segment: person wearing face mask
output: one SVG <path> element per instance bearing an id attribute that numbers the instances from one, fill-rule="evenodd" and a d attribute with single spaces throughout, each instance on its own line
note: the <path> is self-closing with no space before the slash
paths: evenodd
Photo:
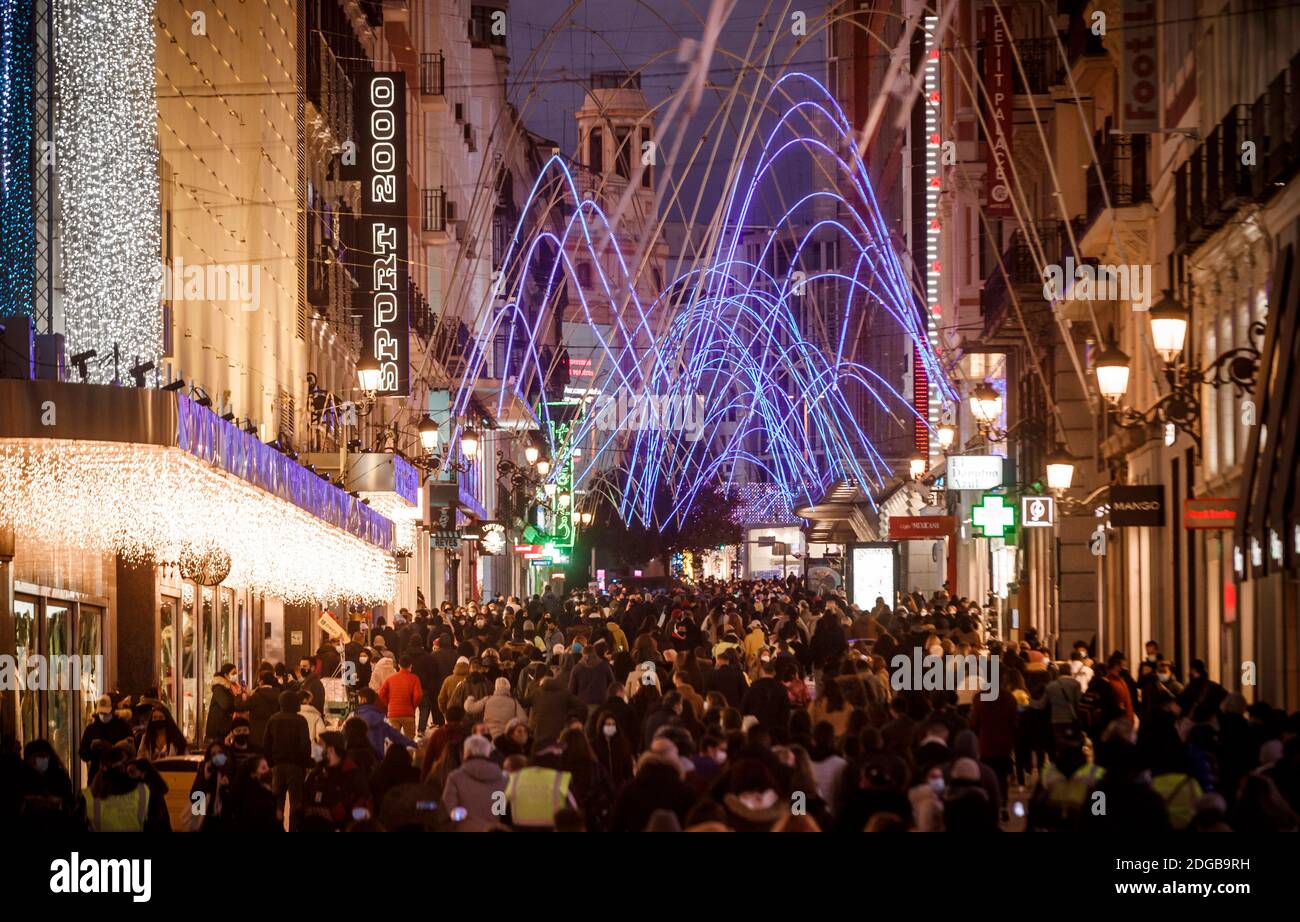
<path id="1" fill-rule="evenodd" d="M 608 708 L 600 708 L 592 725 L 592 731 L 589 735 L 589 743 L 594 757 L 608 774 L 616 790 L 633 777 L 634 771 L 634 755 L 632 749 L 633 742 L 627 738 L 615 713 Z"/>
<path id="2" fill-rule="evenodd" d="M 208 744 L 203 761 L 199 766 L 190 792 L 190 802 L 197 808 L 191 811 L 191 828 L 203 832 L 223 831 L 227 825 L 231 785 L 234 776 L 235 766 L 227 746 L 215 741 Z"/>
<path id="3" fill-rule="evenodd" d="M 167 712 L 160 707 L 153 707 L 138 744 L 136 756 L 151 762 L 161 759 L 186 754 L 187 744 L 183 734 Z"/>
<path id="4" fill-rule="evenodd" d="M 303 831 L 340 831 L 353 821 L 362 821 L 369 817 L 373 810 L 368 782 L 364 774 L 347 753 L 348 745 L 345 735 L 335 730 L 321 734 L 322 760 L 307 777 L 304 792 Z"/>
<path id="5" fill-rule="evenodd" d="M 253 743 L 251 727 L 247 718 L 240 715 L 232 721 L 230 732 L 224 741 L 232 763 L 232 773 L 240 767 L 247 759 L 261 754 L 261 747 Z"/>
<path id="6" fill-rule="evenodd" d="M 325 691 L 320 676 L 315 667 L 315 659 L 304 656 L 299 662 L 298 671 L 299 686 L 303 690 L 310 693 L 310 702 L 317 712 L 323 713 L 325 704 Z"/>
<path id="7" fill-rule="evenodd" d="M 124 740 L 131 740 L 133 736 L 130 723 L 114 713 L 111 697 L 104 695 L 97 700 L 94 720 L 87 725 L 81 739 L 78 753 L 81 760 L 86 763 L 87 777 L 94 778 L 100 766 L 98 743 L 111 747 Z"/>
<path id="8" fill-rule="evenodd" d="M 141 778 L 128 771 L 130 743 L 124 741 L 121 745 L 105 747 L 100 755 L 99 768 L 89 784 L 82 792 L 82 802 L 87 826 L 91 832 L 144 832 L 150 818 L 151 791 Z"/>
<path id="9" fill-rule="evenodd" d="M 278 797 L 273 789 L 273 771 L 265 757 L 250 759 L 240 767 L 231 786 L 229 831 L 240 833 L 272 833 L 284 831 L 282 807 L 283 797 Z"/>
<path id="10" fill-rule="evenodd" d="M 23 763 L 18 789 L 16 793 L 18 828 L 36 830 L 46 833 L 72 831 L 77 827 L 73 817 L 75 802 L 72 782 L 58 755 L 46 740 L 36 739 L 27 743 L 23 752 Z"/>

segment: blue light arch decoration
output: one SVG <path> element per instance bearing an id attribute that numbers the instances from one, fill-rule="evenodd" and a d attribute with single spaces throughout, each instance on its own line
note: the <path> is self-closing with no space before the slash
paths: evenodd
<path id="1" fill-rule="evenodd" d="M 0 0 L 0 317 L 32 314 L 35 277 L 35 225 L 33 209 L 32 158 L 33 125 L 32 120 L 34 67 L 33 52 L 33 0 Z"/>
<path id="2" fill-rule="evenodd" d="M 668 427 L 603 430 L 595 412 L 574 420 L 565 439 L 557 439 L 547 402 L 534 410 L 534 428 L 547 435 L 556 473 L 572 464 L 572 492 L 618 480 L 613 502 L 624 521 L 659 528 L 684 521 L 701 491 L 713 485 L 732 488 L 738 464 L 757 465 L 788 507 L 814 503 L 839 479 L 859 484 L 868 498 L 898 473 L 880 453 L 853 411 L 858 393 L 904 423 L 929 431 L 932 423 L 897 386 L 852 354 L 851 337 L 868 306 L 883 334 L 905 334 L 916 346 L 916 361 L 941 401 L 957 397 L 919 310 L 911 277 L 899 259 L 856 144 L 856 131 L 827 88 L 806 73 L 787 73 L 774 81 L 758 111 L 780 113 L 762 139 L 757 158 L 746 158 L 720 206 L 721 237 L 709 261 L 665 282 L 648 305 L 638 293 L 637 280 L 608 217 L 558 154 L 543 165 L 504 250 L 507 285 L 473 322 L 479 348 L 469 350 L 459 385 L 453 385 L 452 416 L 464 419 L 484 373 L 488 342 L 504 341 L 506 355 L 518 358 L 486 409 L 499 417 L 507 401 L 527 403 L 546 381 L 548 345 L 544 337 L 555 321 L 555 304 L 563 300 L 566 321 L 589 324 L 605 374 L 602 389 L 682 402 L 701 398 L 706 413 L 700 430 L 718 437 L 692 439 Z M 773 223 L 759 218 L 756 203 L 780 180 L 784 163 L 811 150 L 837 173 L 831 188 L 802 194 Z M 794 225 L 796 211 L 820 200 L 836 215 L 802 229 L 785 272 L 766 270 L 776 234 L 753 264 L 745 258 L 740 234 L 750 224 Z M 814 340 L 801 326 L 797 299 L 804 283 L 833 278 L 844 291 L 835 335 Z M 852 255 L 837 268 L 795 277 L 804 249 L 816 246 L 814 234 L 828 226 L 848 242 Z M 558 182 L 570 203 L 562 230 L 528 219 L 531 208 L 543 209 Z M 626 304 L 607 336 L 596 321 L 586 291 L 601 291 L 610 303 Z M 605 272 L 606 239 L 616 257 L 614 271 Z M 579 281 L 577 262 L 593 268 L 596 278 Z M 755 441 L 766 448 L 761 456 L 750 447 Z"/>

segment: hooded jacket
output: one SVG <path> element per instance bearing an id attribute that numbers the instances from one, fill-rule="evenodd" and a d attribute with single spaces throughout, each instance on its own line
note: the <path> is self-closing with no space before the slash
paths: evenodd
<path id="1" fill-rule="evenodd" d="M 452 694 L 465 680 L 469 676 L 470 668 L 468 661 L 463 658 L 456 662 L 451 674 L 444 680 L 438 694 L 438 703 L 439 711 L 445 715 L 450 703 Z"/>
<path id="2" fill-rule="evenodd" d="M 539 743 L 551 742 L 558 738 L 570 716 L 575 716 L 585 720 L 588 708 L 581 700 L 572 694 L 558 678 L 552 677 L 544 681 L 534 698 L 529 717 L 529 725 L 535 740 Z"/>
<path id="3" fill-rule="evenodd" d="M 511 720 L 517 718 L 526 720 L 527 712 L 511 693 L 509 678 L 501 677 L 496 680 L 493 695 L 481 698 L 467 698 L 465 708 L 467 714 L 476 716 L 481 715 L 489 730 L 489 737 L 494 739 L 503 733 Z"/>
<path id="4" fill-rule="evenodd" d="M 502 802 L 508 777 L 499 765 L 487 758 L 472 757 L 449 775 L 442 796 L 443 805 L 449 813 L 457 808 L 464 808 L 467 813 L 466 818 L 456 827 L 468 831 L 480 831 L 490 826 L 500 824 L 503 818 L 493 812 L 494 803 Z"/>
<path id="5" fill-rule="evenodd" d="M 377 704 L 365 704 L 357 708 L 355 715 L 363 720 L 367 726 L 367 739 L 377 757 L 382 757 L 385 749 L 384 743 L 386 739 L 397 745 L 416 747 L 415 743 L 387 722 L 381 706 Z"/>

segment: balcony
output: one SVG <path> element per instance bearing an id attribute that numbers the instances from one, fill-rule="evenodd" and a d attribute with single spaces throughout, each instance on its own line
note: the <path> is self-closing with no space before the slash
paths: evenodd
<path id="1" fill-rule="evenodd" d="M 443 52 L 434 52 L 422 53 L 420 57 L 420 88 L 422 99 L 429 101 L 437 101 L 446 106 L 445 61 Z"/>
<path id="2" fill-rule="evenodd" d="M 1176 225 L 1175 230 L 1176 240 L 1180 245 L 1199 244 L 1230 219 L 1237 209 L 1252 197 L 1252 170 L 1242 163 L 1242 145 L 1251 135 L 1251 106 L 1237 105 L 1207 136 L 1175 174 L 1174 184 Z"/>
<path id="3" fill-rule="evenodd" d="M 352 83 L 339 61 L 319 31 L 308 32 L 306 95 L 319 117 L 309 119 L 323 135 L 328 146 L 337 146 L 351 137 L 353 116 L 353 90 Z"/>
<path id="4" fill-rule="evenodd" d="M 984 255 L 985 281 L 981 294 L 981 310 L 984 317 L 985 338 L 995 336 L 1011 305 L 1012 290 L 1028 320 L 1030 314 L 1045 311 L 1043 266 L 1063 264 L 1066 255 L 1071 255 L 1068 232 L 1065 223 L 1059 220 L 1044 220 L 1033 225 L 1030 235 L 1020 228 L 1012 232 L 1007 246 L 1001 254 L 1001 262 L 989 252 Z"/>
<path id="5" fill-rule="evenodd" d="M 1254 102 L 1250 114 L 1250 140 L 1254 142 L 1256 165 L 1252 172 L 1252 192 L 1255 199 L 1262 203 L 1271 198 L 1295 173 L 1300 161 L 1300 54 L 1296 54 L 1286 68 L 1276 75 L 1265 92 Z"/>
<path id="6" fill-rule="evenodd" d="M 1059 46 L 1055 37 L 1017 40 L 1015 45 L 1024 69 L 1023 78 L 1020 67 L 1012 67 L 1014 92 L 1019 95 L 1039 95 L 1049 93 L 1051 86 L 1065 83 L 1065 62 L 1061 59 Z"/>
<path id="7" fill-rule="evenodd" d="M 1147 135 L 1131 135 L 1111 133 L 1108 119 L 1105 127 L 1093 137 L 1098 160 L 1087 167 L 1087 210 L 1074 224 L 1081 255 L 1108 261 L 1108 249 L 1115 244 L 1117 230 L 1131 238 L 1143 238 L 1150 232 L 1146 222 L 1153 214 L 1147 165 L 1149 142 Z"/>
<path id="8" fill-rule="evenodd" d="M 445 189 L 440 187 L 435 189 L 425 189 L 423 193 L 421 231 L 428 243 L 448 242 L 449 238 L 449 229 L 448 203 Z"/>

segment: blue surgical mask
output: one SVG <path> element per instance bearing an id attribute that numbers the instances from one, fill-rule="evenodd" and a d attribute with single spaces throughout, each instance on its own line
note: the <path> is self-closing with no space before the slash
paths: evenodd
<path id="1" fill-rule="evenodd" d="M 225 766 L 228 758 L 226 754 L 221 752 L 215 753 L 212 758 L 212 762 L 216 767 L 220 768 Z"/>

